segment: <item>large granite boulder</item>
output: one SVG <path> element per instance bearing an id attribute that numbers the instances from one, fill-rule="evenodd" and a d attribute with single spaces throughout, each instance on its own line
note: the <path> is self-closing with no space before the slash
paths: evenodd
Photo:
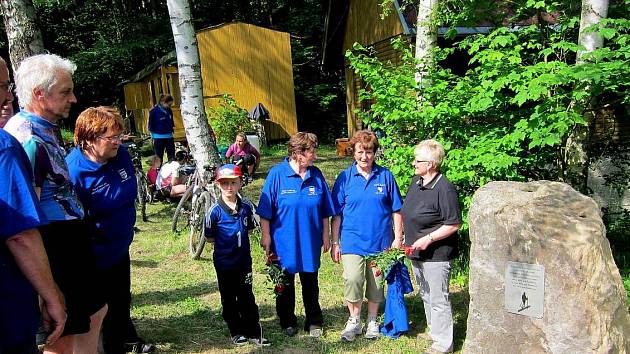
<path id="1" fill-rule="evenodd" d="M 464 353 L 630 353 L 630 318 L 627 307 L 627 297 L 619 271 L 613 259 L 598 206 L 593 200 L 577 192 L 564 183 L 539 181 L 528 183 L 506 182 L 493 182 L 479 189 L 474 195 L 469 214 L 471 247 L 470 256 L 470 304 Z M 544 301 L 542 319 L 508 312 L 504 306 L 506 267 L 510 261 L 544 266 Z"/>

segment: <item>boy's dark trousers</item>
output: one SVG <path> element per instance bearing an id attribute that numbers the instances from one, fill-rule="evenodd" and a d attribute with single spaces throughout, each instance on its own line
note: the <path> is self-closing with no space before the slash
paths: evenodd
<path id="1" fill-rule="evenodd" d="M 231 336 L 242 335 L 248 338 L 261 338 L 261 328 L 259 322 L 259 314 L 252 289 L 251 278 L 249 275 L 252 271 L 250 267 L 245 269 L 233 269 L 227 270 L 217 269 L 217 280 L 223 309 L 222 316 L 228 326 Z"/>
<path id="2" fill-rule="evenodd" d="M 304 330 L 308 332 L 311 325 L 319 327 L 323 327 L 323 316 L 319 301 L 318 272 L 300 272 L 299 274 L 302 287 L 302 295 L 305 311 L 305 317 Z M 295 274 L 290 274 L 285 271 L 284 275 L 285 283 L 285 287 L 282 293 L 276 297 L 276 311 L 280 320 L 280 324 L 283 329 L 297 326 L 297 318 L 295 314 Z"/>

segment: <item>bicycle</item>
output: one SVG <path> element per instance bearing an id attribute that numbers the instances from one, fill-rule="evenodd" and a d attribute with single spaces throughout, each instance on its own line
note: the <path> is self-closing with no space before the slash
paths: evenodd
<path id="1" fill-rule="evenodd" d="M 242 182 L 242 187 L 244 187 L 253 181 L 253 176 L 248 173 L 248 168 L 243 157 L 239 156 L 238 158 L 232 159 L 227 158 L 225 163 L 232 163 L 240 168 L 243 174 L 243 176 L 241 180 Z"/>
<path id="2" fill-rule="evenodd" d="M 204 225 L 205 215 L 210 206 L 216 203 L 218 195 L 214 180 L 214 169 L 209 166 L 204 166 L 204 172 L 210 172 L 210 176 L 208 176 L 208 183 L 204 183 L 198 170 L 196 169 L 186 183 L 187 187 L 186 191 L 182 196 L 174 212 L 171 228 L 174 233 L 180 233 L 189 228 L 188 246 L 189 252 L 193 259 L 199 259 L 203 251 L 206 241 L 204 231 Z"/>
<path id="3" fill-rule="evenodd" d="M 142 158 L 140 152 L 140 148 L 144 142 L 150 138 L 146 138 L 134 142 L 134 141 L 125 144 L 131 157 L 134 168 L 134 173 L 137 181 L 136 202 L 135 200 L 136 210 L 140 209 L 142 221 L 147 223 L 148 219 L 146 213 L 146 203 L 153 203 L 153 197 L 149 187 L 148 181 L 142 167 Z"/>

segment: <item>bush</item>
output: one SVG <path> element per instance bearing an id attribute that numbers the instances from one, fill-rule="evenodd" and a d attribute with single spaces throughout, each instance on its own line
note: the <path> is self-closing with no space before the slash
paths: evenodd
<path id="1" fill-rule="evenodd" d="M 207 112 L 209 118 L 213 129 L 216 135 L 218 144 L 221 145 L 230 145 L 234 140 L 237 133 L 242 132 L 249 132 L 254 131 L 253 122 L 249 119 L 247 110 L 244 109 L 238 106 L 235 100 L 228 93 L 222 96 L 219 106 L 215 107 L 210 107 Z"/>

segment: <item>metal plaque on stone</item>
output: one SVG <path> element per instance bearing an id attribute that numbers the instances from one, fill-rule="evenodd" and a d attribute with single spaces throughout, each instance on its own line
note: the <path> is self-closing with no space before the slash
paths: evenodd
<path id="1" fill-rule="evenodd" d="M 543 318 L 544 284 L 544 266 L 536 264 L 532 264 L 508 261 L 505 273 L 505 309 L 509 312 L 516 314 L 538 318 Z"/>

